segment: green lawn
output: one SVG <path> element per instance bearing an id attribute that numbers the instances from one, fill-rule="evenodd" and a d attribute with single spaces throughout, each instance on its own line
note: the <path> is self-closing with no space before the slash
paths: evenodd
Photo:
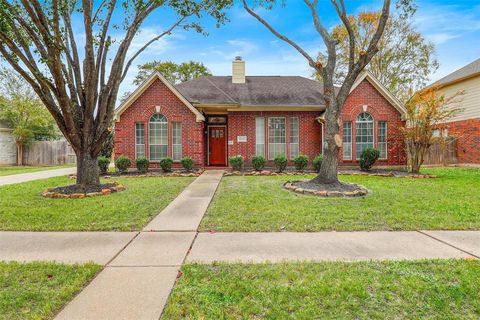
<path id="1" fill-rule="evenodd" d="M 112 181 L 116 180 L 126 186 L 126 191 L 98 197 L 79 199 L 51 199 L 43 198 L 39 194 L 47 188 L 71 184 L 75 181 L 64 177 L 53 178 L 0 187 L 0 230 L 64 231 L 76 231 L 113 230 L 124 231 L 139 230 L 174 199 L 194 178 L 176 177 L 153 177 L 110 179 L 104 181 Z"/>
<path id="2" fill-rule="evenodd" d="M 0 166 L 0 176 L 4 176 L 16 174 L 35 172 L 63 168 L 74 167 L 74 165 L 60 165 L 58 166 L 10 166 L 4 167 Z"/>
<path id="3" fill-rule="evenodd" d="M 314 263 L 294 263 L 247 265 L 236 264 L 202 265 L 186 265 L 182 268 L 183 274 L 176 286 L 161 319 L 480 319 L 480 262 L 463 260 L 425 260 L 421 261 L 344 263 L 338 262 Z"/>
<path id="4" fill-rule="evenodd" d="M 297 194 L 283 189 L 282 184 L 289 179 L 306 179 L 312 177 L 287 177 L 283 176 L 269 177 L 262 176 L 224 177 L 201 225 L 201 230 L 234 231 L 277 231 L 366 230 L 405 230 L 428 229 L 480 229 L 480 169 L 462 168 L 425 169 L 426 172 L 438 175 L 438 179 L 414 179 L 383 177 L 349 176 L 341 176 L 341 180 L 361 184 L 371 190 L 371 194 L 363 198 L 324 198 Z"/>
<path id="5" fill-rule="evenodd" d="M 27 263 L 23 264 L 12 262 L 10 263 L 0 262 L 0 319 L 10 320 L 17 319 L 50 319 L 86 285 L 100 271 L 101 267 L 93 264 L 79 265 L 67 265 L 52 263 Z"/>

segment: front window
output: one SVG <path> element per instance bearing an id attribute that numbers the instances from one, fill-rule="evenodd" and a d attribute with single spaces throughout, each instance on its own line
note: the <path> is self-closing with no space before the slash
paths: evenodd
<path id="1" fill-rule="evenodd" d="M 172 122 L 172 159 L 175 161 L 180 161 L 182 158 L 182 126 L 180 122 Z"/>
<path id="2" fill-rule="evenodd" d="M 286 136 L 286 119 L 282 117 L 272 117 L 268 119 L 268 159 L 273 160 L 277 155 L 281 154 L 285 154 Z"/>
<path id="3" fill-rule="evenodd" d="M 155 161 L 161 160 L 163 158 L 167 157 L 168 153 L 168 126 L 166 117 L 160 114 L 155 114 L 150 118 L 149 127 L 149 152 L 150 160 Z"/>
<path id="4" fill-rule="evenodd" d="M 343 143 L 342 147 L 343 153 L 343 159 L 346 160 L 352 160 L 352 123 L 350 122 L 344 122 L 343 125 Z"/>
<path id="5" fill-rule="evenodd" d="M 136 145 L 135 143 L 136 158 L 143 157 L 145 156 L 145 136 L 144 123 L 136 123 L 135 126 L 135 137 Z"/>
<path id="6" fill-rule="evenodd" d="M 262 117 L 258 117 L 254 120 L 256 120 L 256 150 L 255 152 L 257 156 L 265 156 L 265 119 Z"/>
<path id="7" fill-rule="evenodd" d="M 372 115 L 368 113 L 364 112 L 357 117 L 356 124 L 356 159 L 359 159 L 363 150 L 374 147 L 374 121 Z"/>
<path id="8" fill-rule="evenodd" d="M 378 124 L 378 147 L 380 154 L 380 159 L 387 159 L 387 122 L 383 121 L 379 121 Z"/>
<path id="9" fill-rule="evenodd" d="M 293 159 L 299 155 L 299 118 L 297 117 L 291 117 L 290 120 L 290 159 Z"/>

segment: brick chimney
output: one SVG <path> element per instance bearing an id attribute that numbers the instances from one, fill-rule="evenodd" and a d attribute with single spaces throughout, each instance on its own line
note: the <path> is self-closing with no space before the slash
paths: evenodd
<path id="1" fill-rule="evenodd" d="M 245 82 L 245 63 L 240 56 L 237 56 L 233 62 L 232 63 L 232 83 L 237 84 L 244 84 Z"/>

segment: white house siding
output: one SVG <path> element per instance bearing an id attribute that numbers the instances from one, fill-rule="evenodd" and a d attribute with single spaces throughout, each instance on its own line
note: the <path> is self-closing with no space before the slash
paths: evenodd
<path id="1" fill-rule="evenodd" d="M 463 110 L 455 116 L 449 120 L 449 122 L 466 120 L 471 119 L 476 119 L 480 118 L 480 75 L 476 75 L 478 76 L 472 78 L 448 85 L 440 89 L 439 93 L 446 96 L 446 97 L 451 96 L 458 92 L 463 90 L 465 93 L 457 98 L 461 100 L 460 107 Z"/>

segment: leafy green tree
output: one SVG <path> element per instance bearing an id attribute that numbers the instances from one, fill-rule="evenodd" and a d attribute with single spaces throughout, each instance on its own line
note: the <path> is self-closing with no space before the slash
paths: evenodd
<path id="1" fill-rule="evenodd" d="M 23 149 L 35 140 L 46 140 L 58 138 L 58 135 L 53 118 L 27 82 L 20 76 L 11 69 L 0 68 L 0 119 L 6 122 L 13 130 L 13 135 L 15 139 L 17 152 L 17 165 L 23 165 Z"/>
<path id="2" fill-rule="evenodd" d="M 203 76 L 210 76 L 212 75 L 206 66 L 200 62 L 191 61 L 178 64 L 171 61 L 158 61 L 154 61 L 145 63 L 139 66 L 139 71 L 133 82 L 136 86 L 145 81 L 151 73 L 156 71 L 163 75 L 170 83 L 174 84 L 184 82 Z"/>
<path id="3" fill-rule="evenodd" d="M 120 84 L 124 79 L 130 67 L 137 57 L 154 42 L 180 28 L 205 33 L 200 23 L 205 16 L 210 16 L 217 22 L 217 26 L 226 22 L 225 9 L 231 5 L 232 0 L 55 0 L 51 1 L 31 0 L 0 0 L 0 54 L 32 87 L 55 120 L 59 128 L 75 151 L 77 158 L 77 184 L 83 186 L 100 184 L 97 159 L 109 134 Z M 175 19 L 171 24 L 127 56 L 132 43 L 141 30 L 143 23 L 154 11 L 159 11 L 166 17 Z"/>
<path id="4" fill-rule="evenodd" d="M 377 45 L 378 52 L 366 67 L 385 87 L 404 103 L 411 97 L 412 93 L 424 87 L 428 81 L 431 74 L 438 69 L 439 65 L 435 57 L 435 48 L 434 44 L 426 40 L 415 28 L 410 21 L 416 10 L 412 10 L 404 14 L 397 14 L 390 17 L 387 23 L 383 34 Z M 355 55 L 358 59 L 361 53 L 367 48 L 369 39 L 372 37 L 381 16 L 381 12 L 362 12 L 356 15 L 348 16 L 356 40 Z M 331 33 L 334 38 L 338 39 L 339 43 L 337 47 L 338 53 L 337 58 L 338 62 L 335 71 L 335 81 L 340 84 L 347 76 L 349 60 L 349 48 L 348 31 L 342 23 L 335 27 Z M 325 55 L 321 53 L 318 58 L 325 61 Z M 315 74 L 318 80 L 321 75 Z"/>

